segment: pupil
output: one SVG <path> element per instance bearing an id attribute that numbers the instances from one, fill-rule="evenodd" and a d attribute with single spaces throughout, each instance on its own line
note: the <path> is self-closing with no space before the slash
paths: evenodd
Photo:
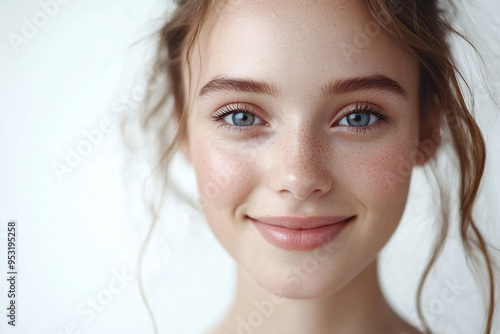
<path id="1" fill-rule="evenodd" d="M 349 124 L 348 125 L 361 127 L 366 126 L 369 124 L 370 116 L 369 114 L 363 113 L 354 113 L 350 115 L 349 115 L 347 120 Z"/>

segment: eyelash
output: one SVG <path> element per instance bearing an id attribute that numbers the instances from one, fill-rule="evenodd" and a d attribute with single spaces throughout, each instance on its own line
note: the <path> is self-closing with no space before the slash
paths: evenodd
<path id="1" fill-rule="evenodd" d="M 354 108 L 346 110 L 341 112 L 341 117 L 338 121 L 333 124 L 336 125 L 344 118 L 351 114 L 360 113 L 366 113 L 375 116 L 379 119 L 374 123 L 370 125 L 361 127 L 350 126 L 347 127 L 359 133 L 361 132 L 364 134 L 368 131 L 372 131 L 378 127 L 382 125 L 382 122 L 389 123 L 390 117 L 379 107 L 375 105 L 364 103 L 356 102 Z"/>
<path id="2" fill-rule="evenodd" d="M 221 108 L 214 113 L 211 117 L 212 121 L 219 122 L 224 118 L 229 115 L 237 113 L 249 113 L 261 119 L 258 114 L 247 106 L 237 103 L 232 105 L 227 105 Z M 218 128 L 228 129 L 229 130 L 239 132 L 248 131 L 249 126 L 236 126 L 231 124 L 225 123 L 221 123 L 223 124 L 219 124 Z"/>
<path id="3" fill-rule="evenodd" d="M 332 125 L 337 125 L 342 119 L 351 114 L 358 113 L 364 113 L 376 116 L 379 119 L 370 125 L 361 127 L 349 126 L 347 127 L 359 133 L 361 132 L 364 134 L 368 131 L 372 131 L 377 127 L 381 125 L 381 122 L 389 123 L 390 118 L 380 107 L 370 104 L 357 102 L 354 108 L 342 111 L 341 115 L 342 117 Z M 248 113 L 253 115 L 260 119 L 261 119 L 258 114 L 247 106 L 238 103 L 231 105 L 226 105 L 215 112 L 210 118 L 215 122 L 221 122 L 226 116 L 237 113 Z M 246 131 L 252 126 L 238 126 L 226 123 L 222 123 L 217 127 L 232 131 L 241 132 Z"/>

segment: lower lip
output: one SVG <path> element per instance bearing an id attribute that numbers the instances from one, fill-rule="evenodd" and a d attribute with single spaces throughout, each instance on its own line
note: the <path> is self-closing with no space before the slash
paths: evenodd
<path id="1" fill-rule="evenodd" d="M 327 244 L 334 240 L 338 237 L 345 227 L 353 218 L 353 217 L 341 222 L 312 229 L 297 230 L 263 223 L 254 219 L 250 219 L 264 239 L 274 246 L 287 250 L 302 251 L 312 250 L 318 248 Z"/>

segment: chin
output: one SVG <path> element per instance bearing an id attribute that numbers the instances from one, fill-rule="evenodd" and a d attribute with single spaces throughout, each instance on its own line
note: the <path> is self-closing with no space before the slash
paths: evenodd
<path id="1" fill-rule="evenodd" d="M 348 283 L 347 279 L 343 277 L 337 277 L 333 274 L 314 275 L 314 276 L 301 278 L 294 274 L 283 275 L 279 276 L 275 274 L 271 274 L 266 277 L 261 277 L 261 271 L 259 277 L 251 277 L 259 286 L 267 292 L 282 298 L 300 300 L 308 300 L 324 298 L 335 293 Z M 273 276 L 270 280 L 269 276 Z"/>

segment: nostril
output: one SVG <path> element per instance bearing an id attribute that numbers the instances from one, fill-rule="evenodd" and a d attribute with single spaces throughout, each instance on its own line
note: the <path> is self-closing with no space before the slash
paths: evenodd
<path id="1" fill-rule="evenodd" d="M 313 196 L 318 197 L 322 196 L 330 191 L 332 183 L 330 179 L 324 176 L 320 177 L 305 177 L 307 176 L 299 177 L 289 175 L 288 179 L 284 177 L 280 180 L 276 180 L 279 182 L 281 181 L 281 187 L 275 189 L 282 193 L 288 193 L 292 195 L 299 200 L 304 200 L 309 198 Z"/>
<path id="2" fill-rule="evenodd" d="M 279 143 L 281 145 L 272 151 L 274 154 L 266 161 L 270 162 L 268 173 L 269 180 L 272 190 L 283 195 L 288 194 L 292 195 L 297 199 L 304 200 L 312 196 L 319 197 L 329 192 L 332 186 L 332 175 L 329 160 L 325 157 L 332 156 L 330 152 L 326 152 L 327 147 L 321 143 L 315 138 L 300 136 L 289 136 Z M 285 142 L 287 145 L 285 149 Z"/>

